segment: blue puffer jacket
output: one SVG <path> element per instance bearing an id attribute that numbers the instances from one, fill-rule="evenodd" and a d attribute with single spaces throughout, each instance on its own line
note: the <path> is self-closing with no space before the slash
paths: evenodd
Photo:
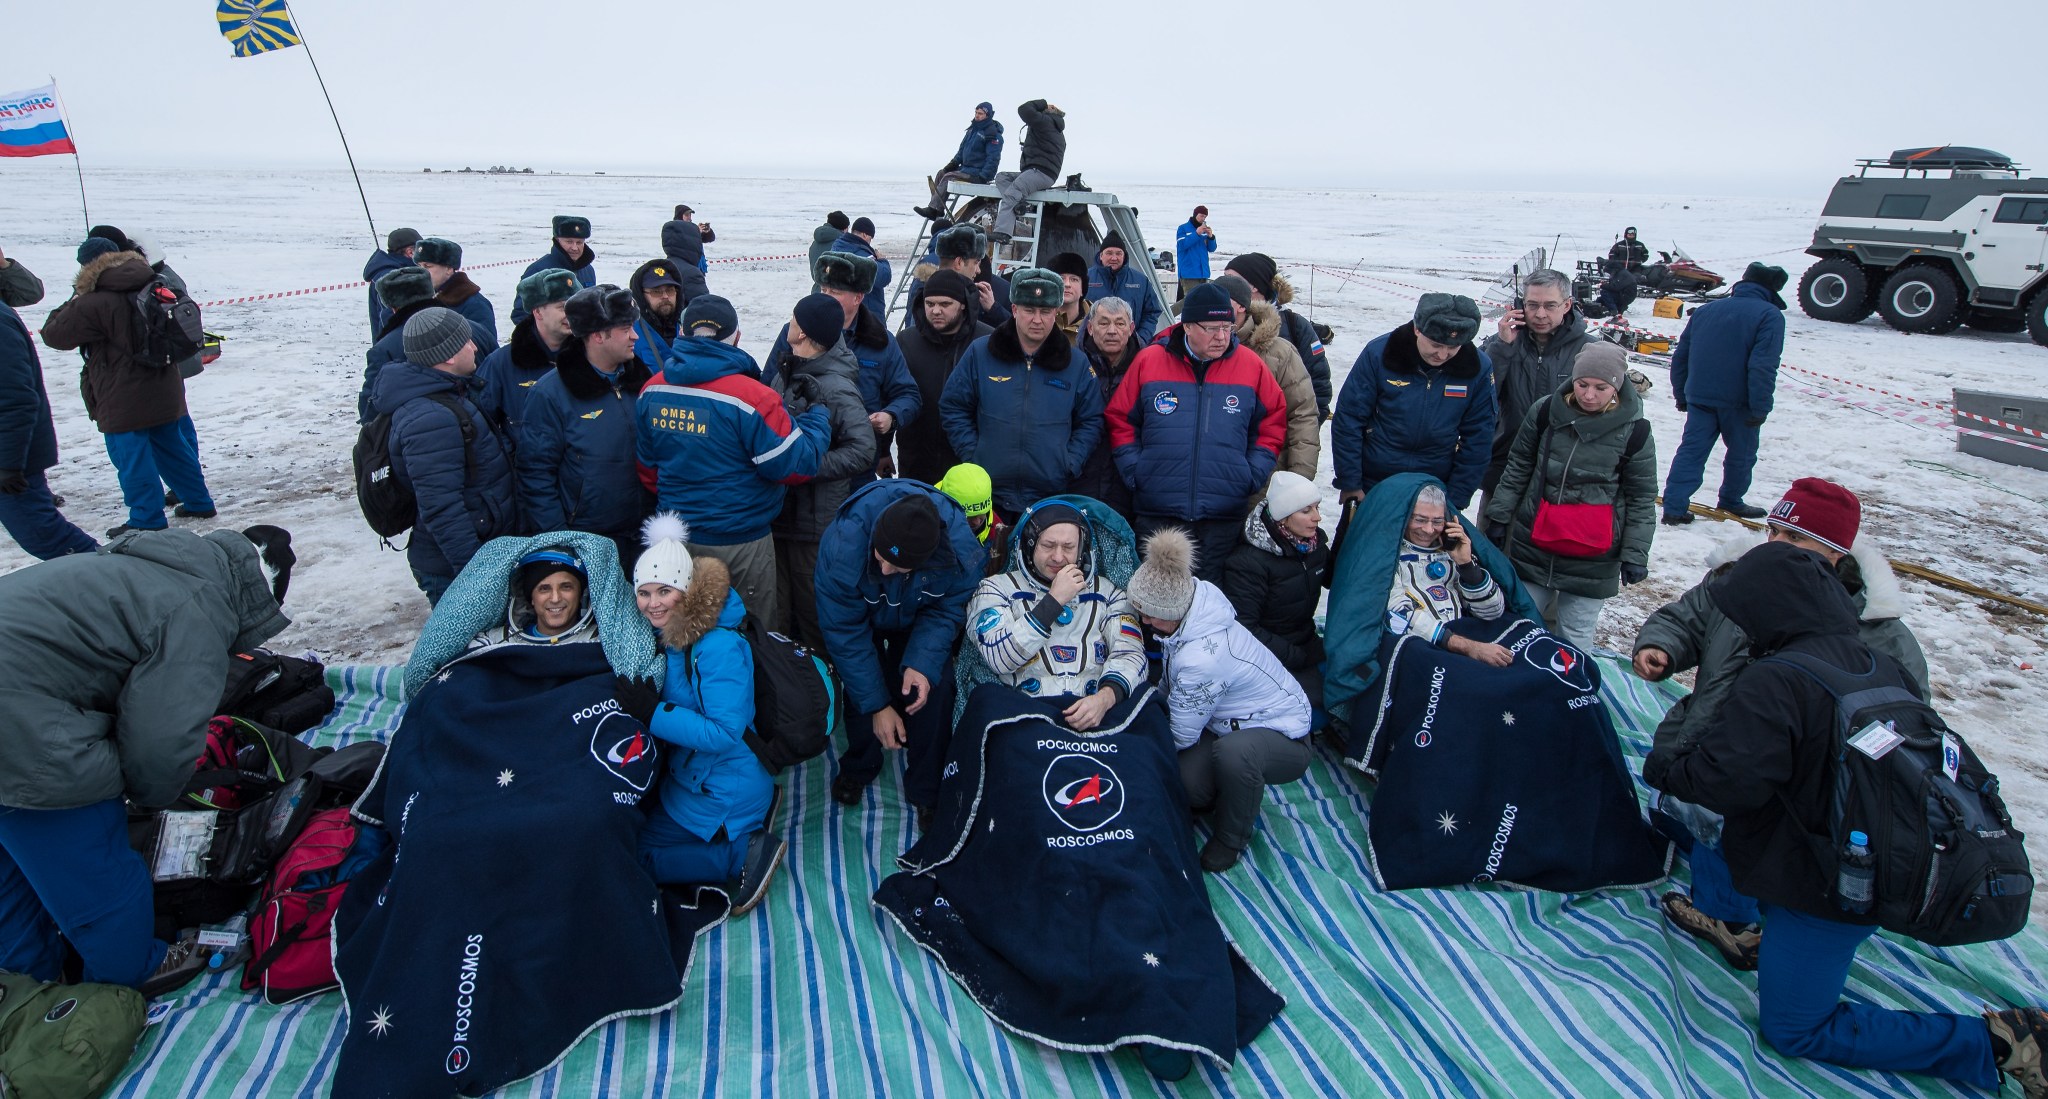
<path id="1" fill-rule="evenodd" d="M 1694 312 L 1674 351 L 1671 366 L 1671 385 L 1681 408 L 1696 404 L 1706 408 L 1743 410 L 1748 418 L 1761 420 L 1772 412 L 1776 379 L 1784 343 L 1786 303 L 1775 293 L 1755 282 L 1738 282 L 1726 299 L 1701 305 Z"/>
<path id="2" fill-rule="evenodd" d="M 1418 355 L 1412 322 L 1372 341 L 1364 348 L 1341 389 L 1331 430 L 1335 486 L 1340 490 L 1368 489 L 1395 473 L 1423 473 L 1445 482 L 1452 506 L 1463 510 L 1479 487 L 1490 460 L 1497 415 L 1490 359 L 1467 343 L 1443 367 L 1429 367 Z"/>
<path id="3" fill-rule="evenodd" d="M 953 169 L 967 174 L 975 183 L 989 183 L 999 169 L 1004 143 L 1004 129 L 1002 124 L 992 117 L 971 123 L 967 128 L 953 161 Z"/>
<path id="4" fill-rule="evenodd" d="M 375 282 L 384 275 L 401 268 L 414 265 L 411 260 L 401 256 L 394 256 L 380 248 L 370 256 L 363 269 L 363 280 L 371 285 L 367 291 L 371 331 L 374 338 L 380 334 L 392 311 L 385 307 L 375 288 Z"/>
<path id="5" fill-rule="evenodd" d="M 474 401 L 491 419 L 506 441 L 516 447 L 522 435 L 526 404 L 540 381 L 553 373 L 560 352 L 549 351 L 529 316 L 517 323 L 508 342 L 482 359 L 472 386 Z M 580 341 L 572 338 L 565 342 L 564 353 L 569 345 L 576 345 L 580 355 Z"/>
<path id="6" fill-rule="evenodd" d="M 693 580 L 662 633 L 667 672 L 650 731 L 659 739 L 681 750 L 668 752 L 667 773 L 660 790 L 662 807 L 677 824 L 699 839 L 712 840 L 722 828 L 728 838 L 740 843 L 764 826 L 774 793 L 774 782 L 743 738 L 755 719 L 754 668 L 749 644 L 737 630 L 746 612 L 722 561 L 702 556 L 695 561 Z"/>
<path id="7" fill-rule="evenodd" d="M 922 411 L 922 395 L 894 337 L 887 332 L 879 315 L 862 308 L 853 326 L 842 333 L 860 364 L 859 386 L 864 406 L 870 414 L 883 411 L 891 413 L 898 428 L 913 421 Z M 789 353 L 786 322 L 780 330 L 762 369 L 763 381 L 772 385 L 778 365 Z"/>
<path id="8" fill-rule="evenodd" d="M 876 714 L 896 700 L 891 688 L 885 684 L 874 639 L 880 634 L 907 634 L 903 663 L 937 683 L 962 632 L 967 604 L 985 570 L 987 551 L 973 533 L 959 504 L 933 487 L 911 480 L 881 479 L 862 487 L 849 497 L 821 540 L 816 568 L 817 616 L 829 655 L 853 705 L 863 713 Z M 871 541 L 878 517 L 893 503 L 919 493 L 932 500 L 946 528 L 942 544 L 923 568 L 885 577 L 874 559 Z"/>
<path id="9" fill-rule="evenodd" d="M 403 351 L 402 332 L 405 321 L 418 312 L 435 304 L 431 301 L 409 306 L 389 316 L 381 333 L 366 354 L 366 367 L 358 398 L 358 423 L 366 423 L 375 416 L 372 400 L 380 370 L 388 364 L 407 362 Z M 495 340 L 472 320 L 472 338 L 477 344 L 477 357 L 480 364 L 495 352 Z M 493 348 L 487 352 L 487 344 Z"/>
<path id="10" fill-rule="evenodd" d="M 1113 270 L 1102 264 L 1099 250 L 1096 265 L 1089 267 L 1085 297 L 1091 302 L 1112 296 L 1121 298 L 1129 305 L 1136 320 L 1136 338 L 1149 341 L 1153 336 L 1164 308 L 1148 279 L 1127 260 L 1122 267 Z"/>
<path id="11" fill-rule="evenodd" d="M 877 253 L 870 244 L 848 230 L 842 233 L 828 250 L 867 256 L 875 261 L 876 273 L 873 285 L 864 300 L 865 307 L 879 317 L 885 316 L 888 308 L 887 289 L 893 278 L 893 270 L 889 260 Z"/>
<path id="12" fill-rule="evenodd" d="M 529 264 L 522 273 L 521 280 L 538 272 L 551 269 L 571 270 L 581 288 L 590 288 L 596 284 L 596 273 L 594 267 L 596 253 L 587 244 L 581 259 L 571 260 L 562 250 L 559 242 L 553 242 L 548 253 Z M 516 326 L 529 316 L 530 312 L 515 290 L 511 319 Z"/>
<path id="13" fill-rule="evenodd" d="M 24 324 L 13 308 L 0 302 L 0 468 L 34 472 L 45 470 L 57 463 L 57 442 L 39 356 Z"/>
<path id="14" fill-rule="evenodd" d="M 735 347 L 703 337 L 685 337 L 675 342 L 672 355 L 641 391 L 636 410 L 638 459 L 643 484 L 657 494 L 660 509 L 678 512 L 691 526 L 691 541 L 701 545 L 734 545 L 767 537 L 784 503 L 785 486 L 814 477 L 832 436 L 829 412 L 821 403 L 792 421 L 779 395 L 754 379 L 757 369 L 751 357 Z"/>
<path id="15" fill-rule="evenodd" d="M 394 474 L 411 487 L 418 501 L 418 516 L 407 551 L 408 563 L 422 575 L 455 577 L 485 541 L 517 532 L 518 526 L 513 473 L 509 454 L 485 415 L 464 396 L 466 380 L 401 361 L 379 372 L 373 403 L 375 412 L 391 414 L 390 448 Z M 473 423 L 475 443 L 466 453 L 462 432 L 450 409 L 428 396 L 439 393 L 456 394 Z"/>
<path id="16" fill-rule="evenodd" d="M 1102 397 L 1086 358 L 1056 326 L 1035 356 L 1024 354 L 1013 320 L 975 342 L 965 352 L 947 380 L 939 408 L 948 440 L 960 461 L 980 464 L 993 479 L 995 503 L 1007 512 L 1020 512 L 1045 497 L 1063 494 L 1075 486 L 1104 429 Z"/>
<path id="17" fill-rule="evenodd" d="M 1181 326 L 1175 325 L 1162 342 L 1141 349 L 1117 385 L 1106 415 L 1114 463 L 1122 482 L 1133 490 L 1135 511 L 1140 515 L 1188 520 L 1243 518 L 1247 500 L 1265 490 L 1285 440 L 1287 407 L 1283 392 L 1260 356 L 1234 339 L 1220 359 L 1199 365 L 1189 357 Z"/>
<path id="18" fill-rule="evenodd" d="M 1207 279 L 1211 277 L 1209 254 L 1217 251 L 1218 241 L 1214 234 L 1205 235 L 1199 232 L 1196 223 L 1192 218 L 1178 227 L 1176 241 L 1176 266 L 1178 277 L 1184 279 Z"/>
<path id="19" fill-rule="evenodd" d="M 664 223 L 660 234 L 664 255 L 676 263 L 679 269 L 673 273 L 679 282 L 680 303 L 685 306 L 696 297 L 709 292 L 705 274 L 707 264 L 704 253 L 702 229 L 694 223 L 676 219 Z"/>
<path id="20" fill-rule="evenodd" d="M 636 359 L 626 364 L 614 379 L 606 379 L 586 360 L 581 340 L 571 340 L 562 350 L 551 373 L 539 381 L 525 400 L 525 416 L 514 458 L 524 530 L 535 533 L 558 530 L 584 531 L 619 538 L 631 537 L 651 510 L 650 498 L 638 475 L 635 440 L 638 393 L 649 379 L 649 370 Z"/>

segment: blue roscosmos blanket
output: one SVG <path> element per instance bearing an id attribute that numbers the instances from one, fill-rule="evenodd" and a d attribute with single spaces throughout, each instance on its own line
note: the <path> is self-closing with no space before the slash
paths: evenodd
<path id="1" fill-rule="evenodd" d="M 1598 696 L 1599 666 L 1583 653 L 1526 620 L 1508 626 L 1461 618 L 1449 628 L 1457 634 L 1505 646 L 1514 656 L 1507 668 L 1495 668 L 1405 635 L 1384 642 L 1380 690 L 1360 696 L 1346 762 L 1378 779 L 1369 820 L 1370 859 L 1383 888 L 1395 889 L 1496 881 L 1558 891 L 1653 883 L 1668 872 L 1672 846 L 1649 827 L 1639 806 L 1615 734 Z"/>
<path id="2" fill-rule="evenodd" d="M 1279 1013 L 1285 1001 L 1253 971 L 1223 934 L 1204 891 L 1163 703 L 1150 688 L 1112 709 L 1094 734 L 1076 734 L 1059 723 L 1060 705 L 993 684 L 976 689 L 956 733 L 931 828 L 898 862 L 905 870 L 884 880 L 874 898 L 922 948 L 928 949 L 993 1019 L 1022 1036 L 1066 1051 L 1105 1052 L 1126 1044 L 1148 1043 L 1207 1055 L 1224 1065 Z"/>
<path id="3" fill-rule="evenodd" d="M 335 918 L 335 963 L 350 1013 L 332 1088 L 335 1097 L 477 1095 L 545 1069 L 590 1029 L 613 1017 L 659 1011 L 678 999 L 694 931 L 723 917 L 722 895 L 692 910 L 668 903 L 636 858 L 636 842 L 660 764 L 654 738 L 613 699 L 613 673 L 599 645 L 499 646 L 449 663 L 411 700 L 376 781 L 356 806 L 357 815 L 388 827 L 397 841 L 350 885 Z"/>

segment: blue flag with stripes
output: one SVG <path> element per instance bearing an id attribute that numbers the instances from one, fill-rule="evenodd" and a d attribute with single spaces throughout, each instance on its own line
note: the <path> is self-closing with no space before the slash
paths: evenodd
<path id="1" fill-rule="evenodd" d="M 287 0 L 219 0 L 217 7 L 217 21 L 221 34 L 231 42 L 236 57 L 247 57 L 300 44 L 300 39 L 287 4 Z"/>

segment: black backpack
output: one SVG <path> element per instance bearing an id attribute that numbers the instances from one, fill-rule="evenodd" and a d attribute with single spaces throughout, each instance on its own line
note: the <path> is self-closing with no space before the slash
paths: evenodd
<path id="1" fill-rule="evenodd" d="M 325 668 L 319 661 L 277 654 L 261 648 L 232 655 L 225 689 L 216 713 L 246 718 L 262 726 L 296 735 L 318 726 L 335 707 L 336 697 L 325 681 Z"/>
<path id="2" fill-rule="evenodd" d="M 833 731 L 839 722 L 840 697 L 825 662 L 799 643 L 769 629 L 751 614 L 746 614 L 737 630 L 748 642 L 752 653 L 756 710 L 754 728 L 746 734 L 746 742 L 771 774 L 819 755 L 829 746 Z"/>
<path id="3" fill-rule="evenodd" d="M 1894 661 L 1874 658 L 1870 672 L 1858 676 L 1804 651 L 1783 650 L 1763 659 L 1787 665 L 1814 680 L 1835 699 L 1837 720 L 1832 743 L 1826 835 L 1806 837 L 1828 881 L 1827 895 L 1840 904 L 1836 881 L 1851 830 L 1865 832 L 1875 862 L 1870 913 L 1882 927 L 1936 947 L 1998 941 L 2018 933 L 2027 923 L 2033 885 L 2030 861 L 1998 790 L 1998 782 L 1969 747 L 1909 685 Z"/>
<path id="4" fill-rule="evenodd" d="M 414 527 L 417 517 L 417 499 L 411 487 L 395 474 L 390 448 L 391 413 L 380 414 L 362 426 L 352 455 L 358 503 L 369 526 L 381 539 L 389 539 Z M 474 480 L 476 429 L 465 401 L 449 391 L 426 394 L 426 398 L 449 409 L 455 417 L 462 436 L 466 482 Z"/>
<path id="5" fill-rule="evenodd" d="M 137 352 L 146 365 L 167 368 L 198 355 L 206 343 L 199 306 L 160 275 L 129 296 L 136 318 Z"/>

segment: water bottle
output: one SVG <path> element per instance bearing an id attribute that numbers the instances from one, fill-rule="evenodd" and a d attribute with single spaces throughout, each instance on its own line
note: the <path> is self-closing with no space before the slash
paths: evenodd
<path id="1" fill-rule="evenodd" d="M 1871 909 L 1874 892 L 1875 858 L 1868 845 L 1868 837 L 1862 831 L 1851 831 L 1838 871 L 1837 893 L 1839 903 L 1845 910 L 1856 913 L 1866 913 Z"/>

